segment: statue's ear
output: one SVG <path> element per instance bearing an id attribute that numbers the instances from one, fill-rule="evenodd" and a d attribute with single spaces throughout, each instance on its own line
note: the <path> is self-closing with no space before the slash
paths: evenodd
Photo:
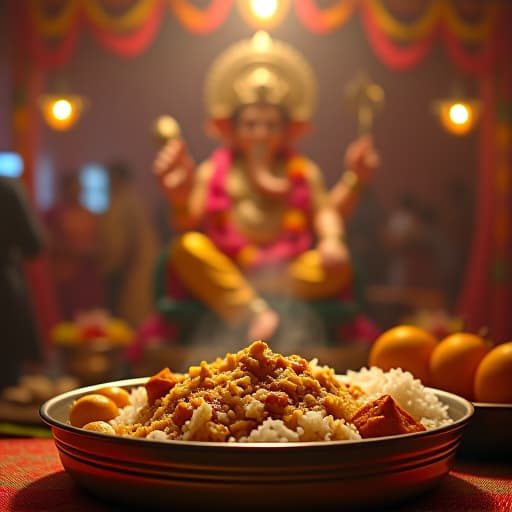
<path id="1" fill-rule="evenodd" d="M 300 121 L 294 120 L 289 123 L 288 127 L 288 131 L 291 139 L 295 140 L 305 135 L 310 131 L 311 127 L 311 121 Z"/>
<path id="2" fill-rule="evenodd" d="M 233 138 L 233 124 L 231 118 L 215 118 L 209 119 L 205 122 L 205 131 L 207 135 L 213 138 L 222 140 L 225 142 L 231 142 Z"/>

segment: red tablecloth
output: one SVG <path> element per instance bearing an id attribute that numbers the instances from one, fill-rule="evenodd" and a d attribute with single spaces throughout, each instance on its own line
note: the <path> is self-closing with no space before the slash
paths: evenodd
<path id="1" fill-rule="evenodd" d="M 110 512 L 117 509 L 103 503 L 81 491 L 63 469 L 53 440 L 43 439 L 0 439 L 0 512 Z M 402 512 L 435 512 L 439 511 L 472 512 L 492 511 L 497 512 L 512 512 L 512 460 L 509 464 L 488 464 L 457 462 L 451 472 L 434 491 L 394 510 Z"/>

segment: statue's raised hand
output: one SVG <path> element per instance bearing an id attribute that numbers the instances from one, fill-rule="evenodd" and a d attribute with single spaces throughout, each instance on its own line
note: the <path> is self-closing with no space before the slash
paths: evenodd
<path id="1" fill-rule="evenodd" d="M 177 199 L 190 190 L 193 179 L 195 167 L 195 163 L 190 154 L 184 139 L 173 139 L 167 142 L 158 154 L 153 165 L 153 172 L 157 178 L 166 196 L 172 201 Z"/>
<path id="2" fill-rule="evenodd" d="M 317 249 L 319 253 L 323 266 L 328 269 L 341 271 L 343 269 L 349 266 L 351 258 L 346 245 L 340 239 L 330 238 L 320 239 L 317 245 Z"/>

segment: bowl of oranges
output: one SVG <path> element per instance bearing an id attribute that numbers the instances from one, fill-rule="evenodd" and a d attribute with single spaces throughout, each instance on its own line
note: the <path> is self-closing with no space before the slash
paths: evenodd
<path id="1" fill-rule="evenodd" d="M 382 333 L 375 341 L 370 350 L 368 358 L 368 366 L 375 366 L 387 370 L 398 367 L 410 372 L 425 385 L 454 393 L 473 402 L 475 413 L 463 436 L 457 453 L 462 457 L 477 459 L 510 460 L 512 456 L 512 436 L 509 429 L 512 424 L 512 341 L 493 343 L 486 339 L 484 335 L 465 331 L 453 332 L 439 339 L 427 330 L 417 326 L 404 324 L 393 327 Z"/>

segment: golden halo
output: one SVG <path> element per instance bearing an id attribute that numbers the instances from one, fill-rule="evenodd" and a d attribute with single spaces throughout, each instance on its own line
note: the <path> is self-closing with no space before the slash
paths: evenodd
<path id="1" fill-rule="evenodd" d="M 236 43 L 229 47 L 216 58 L 208 71 L 205 82 L 205 101 L 207 110 L 212 119 L 229 118 L 238 106 L 259 101 L 282 105 L 288 112 L 292 120 L 305 121 L 310 120 L 314 112 L 316 97 L 316 81 L 310 65 L 298 51 L 284 42 L 273 40 L 266 32 L 260 31 L 251 38 Z"/>

